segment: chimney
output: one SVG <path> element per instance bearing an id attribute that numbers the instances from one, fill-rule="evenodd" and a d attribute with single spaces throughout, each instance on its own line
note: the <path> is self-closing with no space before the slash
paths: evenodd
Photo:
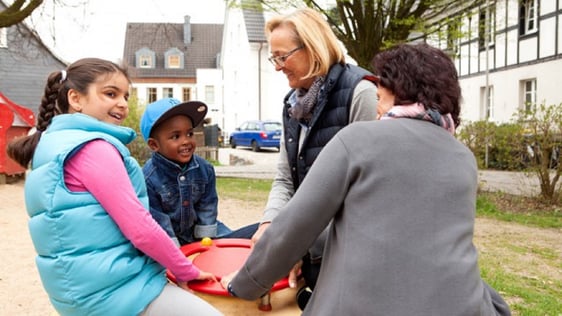
<path id="1" fill-rule="evenodd" d="M 191 28 L 190 17 L 191 16 L 188 15 L 184 16 L 184 43 L 187 45 L 191 43 Z"/>

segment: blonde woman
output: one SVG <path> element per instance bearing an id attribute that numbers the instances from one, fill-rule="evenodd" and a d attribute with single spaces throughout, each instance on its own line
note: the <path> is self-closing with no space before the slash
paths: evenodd
<path id="1" fill-rule="evenodd" d="M 286 76 L 291 89 L 283 101 L 283 134 L 277 172 L 259 228 L 252 240 L 257 242 L 270 223 L 279 213 L 281 209 L 293 196 L 320 152 L 330 139 L 342 128 L 355 121 L 375 120 L 376 114 L 376 87 L 373 82 L 373 75 L 366 70 L 346 63 L 340 44 L 328 24 L 318 12 L 307 8 L 298 10 L 290 14 L 275 17 L 267 22 L 265 31 L 269 42 L 271 55 L 269 59 L 277 71 L 282 71 Z M 320 265 L 324 238 L 321 236 L 304 257 L 302 263 L 302 272 L 307 285 L 312 289 L 315 284 Z M 300 267 L 300 263 L 292 271 L 289 278 L 291 288 L 296 286 L 296 272 Z M 305 306 L 306 300 L 299 300 L 301 308 Z M 298 291 L 306 298 L 309 292 Z"/>

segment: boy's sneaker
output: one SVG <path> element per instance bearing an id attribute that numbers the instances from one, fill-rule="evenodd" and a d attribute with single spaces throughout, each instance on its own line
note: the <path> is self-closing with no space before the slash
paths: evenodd
<path id="1" fill-rule="evenodd" d="M 297 303 L 300 309 L 304 310 L 312 294 L 312 290 L 307 286 L 303 286 L 305 287 L 300 288 L 297 293 L 296 295 Z"/>

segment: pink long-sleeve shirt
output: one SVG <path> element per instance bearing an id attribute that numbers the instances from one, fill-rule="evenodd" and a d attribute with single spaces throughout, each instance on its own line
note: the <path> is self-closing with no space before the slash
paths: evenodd
<path id="1" fill-rule="evenodd" d="M 130 240 L 135 247 L 171 271 L 178 281 L 188 281 L 197 278 L 200 273 L 199 269 L 193 265 L 177 247 L 165 232 L 152 217 L 149 212 L 138 199 L 122 161 L 122 157 L 114 146 L 104 140 L 95 140 L 88 143 L 69 159 L 64 168 L 64 177 L 67 187 L 74 192 L 90 192 L 116 223 L 126 238 Z"/>

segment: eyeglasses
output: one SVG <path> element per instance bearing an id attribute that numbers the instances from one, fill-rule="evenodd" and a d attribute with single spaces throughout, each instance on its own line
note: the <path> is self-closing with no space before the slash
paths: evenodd
<path id="1" fill-rule="evenodd" d="M 279 56 L 272 56 L 267 59 L 275 66 L 283 67 L 285 65 L 285 61 L 293 54 L 304 47 L 303 46 L 299 46 L 294 49 L 283 55 Z"/>

